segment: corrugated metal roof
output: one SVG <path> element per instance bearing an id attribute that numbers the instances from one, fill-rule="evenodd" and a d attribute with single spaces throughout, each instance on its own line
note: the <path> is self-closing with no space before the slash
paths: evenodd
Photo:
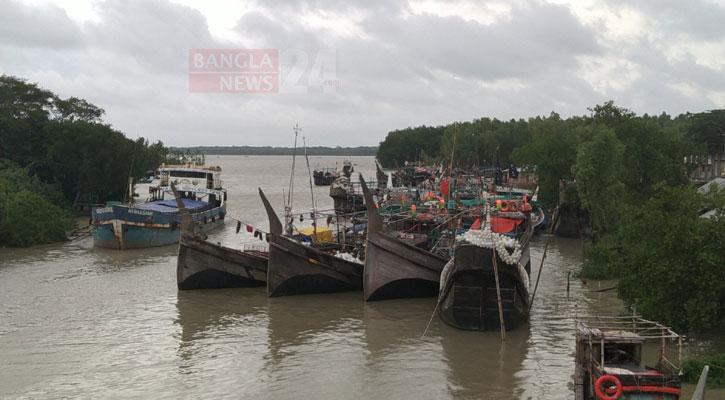
<path id="1" fill-rule="evenodd" d="M 705 184 L 699 188 L 698 189 L 699 192 L 704 194 L 709 192 L 712 184 L 716 184 L 718 189 L 716 190 L 721 191 L 725 189 L 725 178 L 716 178 Z"/>

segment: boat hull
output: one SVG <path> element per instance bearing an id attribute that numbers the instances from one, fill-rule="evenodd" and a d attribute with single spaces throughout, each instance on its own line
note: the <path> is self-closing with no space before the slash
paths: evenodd
<path id="1" fill-rule="evenodd" d="M 440 316 L 443 321 L 456 328 L 468 330 L 501 330 L 493 260 L 493 250 L 472 245 L 461 245 L 456 248 L 454 259 L 447 266 L 441 280 L 441 292 L 439 300 Z M 507 264 L 497 255 L 497 262 L 502 304 L 504 325 L 506 330 L 514 329 L 527 322 L 529 302 L 528 281 L 530 266 L 528 243 L 522 247 L 522 255 L 519 262 L 521 266 Z"/>
<path id="2" fill-rule="evenodd" d="M 92 217 L 94 246 L 122 250 L 162 246 L 178 243 L 180 236 L 181 218 L 178 213 L 164 213 L 156 211 L 142 210 L 124 206 L 115 206 L 94 209 Z M 226 212 L 226 205 L 201 212 L 191 214 L 194 232 L 201 232 L 205 233 L 222 226 Z"/>
<path id="3" fill-rule="evenodd" d="M 280 235 L 270 234 L 269 239 L 270 243 L 267 282 L 267 291 L 269 297 L 304 294 L 327 293 L 358 290 L 362 290 L 363 265 L 345 260 Z"/>
<path id="4" fill-rule="evenodd" d="M 179 290 L 230 288 L 237 287 L 253 287 L 264 286 L 266 282 L 268 257 L 266 253 L 245 251 L 230 248 L 214 244 L 196 237 L 181 235 L 179 253 L 177 261 L 177 285 Z"/>
<path id="5" fill-rule="evenodd" d="M 440 275 L 447 260 L 444 258 L 404 242 L 385 233 L 370 234 L 367 241 L 365 261 L 364 280 L 364 293 L 366 301 L 370 301 L 400 298 L 423 297 L 432 297 L 437 295 L 439 290 Z"/>

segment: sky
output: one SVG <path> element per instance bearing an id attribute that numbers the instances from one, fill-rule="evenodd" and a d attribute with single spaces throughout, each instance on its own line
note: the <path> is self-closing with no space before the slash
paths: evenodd
<path id="1" fill-rule="evenodd" d="M 104 121 L 133 139 L 140 136 L 172 146 L 293 146 L 293 126 L 299 123 L 308 146 L 352 146 L 377 145 L 392 130 L 421 125 L 440 125 L 486 117 L 508 120 L 558 113 L 564 117 L 589 114 L 588 108 L 610 100 L 639 114 L 677 114 L 725 108 L 725 0 L 613 0 L 399 1 L 373 0 L 353 2 L 326 0 L 295 1 L 93 0 L 56 2 L 0 0 L 0 73 L 24 78 L 64 97 L 81 97 L 106 110 Z M 222 55 L 234 60 L 232 71 L 220 69 Z M 267 85 L 255 86 L 254 79 L 265 77 Z"/>

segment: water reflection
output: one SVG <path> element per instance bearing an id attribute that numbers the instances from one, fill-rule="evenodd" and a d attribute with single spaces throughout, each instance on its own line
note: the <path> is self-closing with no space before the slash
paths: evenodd
<path id="1" fill-rule="evenodd" d="M 458 399 L 502 399 L 519 398 L 518 382 L 515 375 L 521 368 L 529 347 L 529 325 L 525 324 L 517 329 L 507 332 L 505 341 L 501 341 L 500 332 L 476 332 L 460 330 L 446 326 L 442 327 L 440 340 L 448 366 L 448 389 L 452 397 Z"/>
<path id="2" fill-rule="evenodd" d="M 179 340 L 179 356 L 184 362 L 182 366 L 189 364 L 194 356 L 199 345 L 207 341 L 226 336 L 232 336 L 239 332 L 240 328 L 266 330 L 267 320 L 266 291 L 262 288 L 241 288 L 237 289 L 200 290 L 192 291 L 178 291 L 177 304 L 178 317 L 175 322 L 181 328 Z"/>
<path id="3" fill-rule="evenodd" d="M 264 373 L 270 377 L 268 388 L 270 398 L 295 398 L 299 399 L 342 398 L 358 397 L 355 393 L 362 391 L 364 386 L 360 378 L 363 374 L 362 330 L 363 304 L 361 292 L 332 294 L 293 296 L 268 299 L 268 350 L 265 356 Z"/>

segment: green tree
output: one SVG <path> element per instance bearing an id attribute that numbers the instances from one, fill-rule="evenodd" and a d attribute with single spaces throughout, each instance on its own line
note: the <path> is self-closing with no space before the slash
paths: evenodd
<path id="1" fill-rule="evenodd" d="M 625 190 L 624 186 L 620 179 L 621 175 L 622 155 L 624 147 L 611 129 L 600 125 L 583 128 L 579 136 L 588 138 L 580 144 L 577 152 L 576 163 L 572 168 L 575 178 L 581 206 L 589 212 L 590 224 L 596 237 L 616 230 L 619 218 L 619 210 Z"/>
<path id="2" fill-rule="evenodd" d="M 653 197 L 640 206 L 628 206 L 623 217 L 629 223 L 620 225 L 619 234 L 624 262 L 620 263 L 618 290 L 620 297 L 627 302 L 636 306 L 638 313 L 672 326 L 678 329 L 699 331 L 722 326 L 725 319 L 725 269 L 722 264 L 725 257 L 725 194 L 714 192 L 705 197 L 689 186 L 670 187 L 663 183 L 655 186 Z M 708 206 L 720 211 L 711 219 L 699 218 L 699 212 Z"/>
<path id="3" fill-rule="evenodd" d="M 549 205 L 556 205 L 559 200 L 559 186 L 570 187 L 569 184 L 575 180 L 572 168 L 576 161 L 577 150 L 582 132 L 578 127 L 577 120 L 563 121 L 558 114 L 553 113 L 547 118 L 540 117 L 529 119 L 529 128 L 531 132 L 531 140 L 527 145 L 520 147 L 513 151 L 512 158 L 520 164 L 525 164 L 535 166 L 539 182 L 541 201 Z M 577 197 L 574 195 L 569 195 L 567 200 L 571 201 Z"/>
<path id="4" fill-rule="evenodd" d="M 56 241 L 65 239 L 65 230 L 71 228 L 74 224 L 67 211 L 65 200 L 61 193 L 54 186 L 45 184 L 39 181 L 37 177 L 29 175 L 27 169 L 21 168 L 12 162 L 0 160 L 0 206 L 0 245 L 25 246 Z M 57 202 L 60 206 L 55 205 L 53 201 Z"/>

